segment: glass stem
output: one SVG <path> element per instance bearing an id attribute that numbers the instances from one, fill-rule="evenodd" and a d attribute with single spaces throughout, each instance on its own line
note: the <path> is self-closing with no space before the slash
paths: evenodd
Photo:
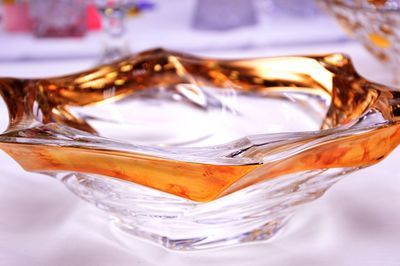
<path id="1" fill-rule="evenodd" d="M 129 43 L 126 35 L 125 14 L 125 9 L 121 6 L 116 6 L 110 7 L 101 10 L 103 31 L 103 39 L 104 45 L 103 52 L 99 60 L 99 64 L 103 64 L 111 62 L 117 60 L 130 54 Z"/>

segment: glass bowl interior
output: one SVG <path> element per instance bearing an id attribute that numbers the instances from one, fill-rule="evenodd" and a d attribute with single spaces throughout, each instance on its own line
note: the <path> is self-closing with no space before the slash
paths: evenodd
<path id="1" fill-rule="evenodd" d="M 190 147 L 200 147 L 224 144 L 250 135 L 289 132 L 316 131 L 320 129 L 329 106 L 330 101 L 310 95 L 297 93 L 282 89 L 278 92 L 262 95 L 241 93 L 231 88 L 196 87 L 197 92 L 202 94 L 201 98 L 209 103 L 205 105 L 198 104 L 183 93 L 182 85 L 178 84 L 172 88 L 153 88 L 144 93 L 136 94 L 118 101 L 107 102 L 103 104 L 69 108 L 70 112 L 84 119 L 100 136 L 134 144 L 165 147 L 173 146 Z"/>

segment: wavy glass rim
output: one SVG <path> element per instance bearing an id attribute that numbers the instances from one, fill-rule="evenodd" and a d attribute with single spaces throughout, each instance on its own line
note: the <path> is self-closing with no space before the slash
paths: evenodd
<path id="1" fill-rule="evenodd" d="M 368 81 L 357 74 L 348 56 L 340 53 L 308 56 L 293 56 L 230 60 L 203 58 L 161 49 L 156 49 L 137 54 L 115 63 L 77 74 L 55 78 L 30 80 L 0 79 L 0 91 L 9 109 L 10 125 L 6 132 L 0 135 L 0 146 L 27 170 L 44 172 L 65 171 L 101 174 L 144 185 L 196 201 L 210 201 L 264 180 L 295 172 L 325 168 L 352 167 L 363 167 L 380 161 L 400 143 L 400 93 L 394 89 Z M 161 147 L 138 145 L 99 137 L 85 121 L 71 115 L 64 107 L 70 105 L 82 106 L 125 97 L 143 87 L 164 84 L 185 82 L 192 85 L 198 85 L 194 79 L 222 88 L 227 80 L 240 92 L 265 94 L 289 90 L 321 97 L 331 97 L 328 111 L 319 131 L 294 132 L 245 136 L 232 142 L 201 148 Z M 104 93 L 111 85 L 115 89 L 111 99 L 105 99 Z M 133 164 L 143 171 L 134 176 L 130 174 L 134 169 Z M 110 169 L 109 159 L 118 164 L 118 170 Z M 204 97 L 199 90 L 193 97 Z M 137 71 L 142 83 L 135 81 Z M 146 65 L 151 65 L 150 70 L 141 70 Z M 149 180 L 156 175 L 156 180 Z"/>

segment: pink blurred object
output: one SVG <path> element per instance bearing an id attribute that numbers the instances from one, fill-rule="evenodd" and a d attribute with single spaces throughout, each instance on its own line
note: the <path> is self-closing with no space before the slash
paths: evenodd
<path id="1" fill-rule="evenodd" d="M 101 28 L 101 18 L 94 3 L 88 3 L 87 8 L 87 26 L 89 30 L 100 30 Z"/>
<path id="2" fill-rule="evenodd" d="M 3 5 L 3 14 L 4 27 L 5 31 L 10 32 L 25 32 L 30 31 L 32 27 L 32 23 L 29 14 L 29 7 L 28 2 L 22 1 L 18 1 L 8 4 Z"/>
<path id="3" fill-rule="evenodd" d="M 85 0 L 59 0 L 55 1 L 49 0 L 30 0 L 30 12 L 33 23 L 33 32 L 36 37 L 81 37 L 85 35 L 87 30 L 87 6 Z"/>

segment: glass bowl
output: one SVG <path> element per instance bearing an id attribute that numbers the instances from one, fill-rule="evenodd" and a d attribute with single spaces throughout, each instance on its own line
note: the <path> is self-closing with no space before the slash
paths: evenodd
<path id="1" fill-rule="evenodd" d="M 279 231 L 298 207 L 319 197 L 343 175 L 379 162 L 397 146 L 400 140 L 400 93 L 393 89 L 367 81 L 356 73 L 349 58 L 342 54 L 333 54 L 228 60 L 203 58 L 161 49 L 156 49 L 136 54 L 114 63 L 69 76 L 43 79 L 0 78 L 0 93 L 9 111 L 9 126 L 0 137 L 0 147 L 28 171 L 44 173 L 60 180 L 75 194 L 110 214 L 115 224 L 130 235 L 150 240 L 170 249 L 181 250 L 196 250 L 270 239 Z"/>
<path id="2" fill-rule="evenodd" d="M 388 65 L 389 69 L 393 72 L 393 82 L 399 85 L 400 65 L 400 0 L 318 0 L 322 5 L 331 15 L 335 17 L 338 22 L 346 32 L 357 40 L 372 54 L 380 61 Z"/>

